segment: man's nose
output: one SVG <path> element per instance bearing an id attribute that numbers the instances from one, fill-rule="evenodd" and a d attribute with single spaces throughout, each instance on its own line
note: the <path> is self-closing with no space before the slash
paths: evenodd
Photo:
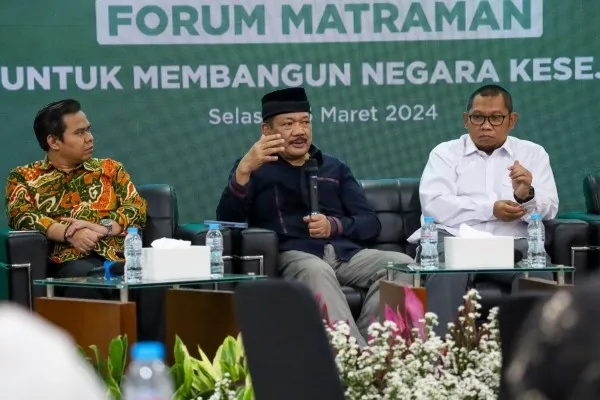
<path id="1" fill-rule="evenodd" d="M 295 124 L 293 127 L 292 134 L 294 136 L 298 136 L 303 135 L 305 134 L 305 130 L 303 126 L 299 124 Z"/>
<path id="2" fill-rule="evenodd" d="M 486 118 L 484 121 L 483 126 L 482 124 L 482 129 L 491 130 L 493 130 L 493 128 L 490 122 L 489 123 L 489 119 Z"/>

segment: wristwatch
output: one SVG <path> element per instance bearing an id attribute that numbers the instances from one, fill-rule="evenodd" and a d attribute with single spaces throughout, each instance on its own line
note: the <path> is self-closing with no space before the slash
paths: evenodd
<path id="1" fill-rule="evenodd" d="M 530 201 L 534 198 L 535 194 L 535 191 L 533 187 L 530 187 L 530 189 L 528 195 L 525 199 L 521 199 L 517 198 L 517 196 L 513 194 L 514 197 L 517 202 L 517 203 L 522 204 Z"/>
<path id="2" fill-rule="evenodd" d="M 112 220 L 108 219 L 101 219 L 99 224 L 107 228 L 107 236 L 111 235 L 113 226 Z"/>

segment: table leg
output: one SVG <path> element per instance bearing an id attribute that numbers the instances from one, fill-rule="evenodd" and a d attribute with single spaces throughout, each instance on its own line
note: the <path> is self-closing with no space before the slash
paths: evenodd
<path id="1" fill-rule="evenodd" d="M 420 288 L 421 286 L 421 277 L 419 273 L 415 273 L 413 276 L 413 288 Z"/>
<path id="2" fill-rule="evenodd" d="M 559 286 L 563 286 L 565 283 L 565 275 L 564 271 L 561 271 L 557 272 L 557 282 Z"/>

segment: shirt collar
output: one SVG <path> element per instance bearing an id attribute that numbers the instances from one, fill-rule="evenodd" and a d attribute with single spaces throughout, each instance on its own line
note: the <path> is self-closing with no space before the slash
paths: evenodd
<path id="1" fill-rule="evenodd" d="M 97 170 L 100 168 L 100 164 L 96 158 L 90 158 L 81 165 L 76 168 L 74 169 L 76 169 L 82 166 L 88 171 L 92 172 Z M 39 166 L 39 169 L 46 171 L 50 170 L 53 166 L 53 165 L 50 161 L 47 156 L 41 162 Z"/>
<path id="2" fill-rule="evenodd" d="M 312 144 L 311 145 L 308 153 L 311 159 L 312 158 L 313 158 L 317 160 L 319 166 L 321 166 L 323 162 L 323 156 L 322 152 L 319 148 Z"/>
<path id="3" fill-rule="evenodd" d="M 467 133 L 466 137 L 464 149 L 464 156 L 466 156 L 478 151 L 470 136 Z M 500 148 L 500 149 L 504 149 L 511 157 L 515 155 L 511 146 L 511 137 L 509 136 L 505 142 Z"/>

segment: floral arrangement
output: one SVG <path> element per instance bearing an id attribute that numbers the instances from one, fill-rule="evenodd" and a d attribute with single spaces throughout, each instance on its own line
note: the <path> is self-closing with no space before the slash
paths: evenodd
<path id="1" fill-rule="evenodd" d="M 364 348 L 359 347 L 346 321 L 330 322 L 325 304 L 321 305 L 324 320 L 347 399 L 386 399 L 419 400 L 423 399 L 472 400 L 497 399 L 499 391 L 501 358 L 496 308 L 492 309 L 486 322 L 477 327 L 480 295 L 473 289 L 464 296 L 466 302 L 459 309 L 457 323 L 449 324 L 449 332 L 442 340 L 433 330 L 438 323 L 436 314 L 424 313 L 422 304 L 411 289 L 406 286 L 404 311 L 393 310 L 387 305 L 384 323 L 374 323 L 370 326 L 368 345 Z M 193 358 L 178 337 L 174 349 L 175 363 L 170 369 L 176 390 L 173 400 L 251 400 L 255 399 L 241 336 L 226 338 L 211 361 L 200 348 L 200 359 Z M 124 373 L 128 347 L 127 338 L 119 336 L 110 343 L 108 359 L 102 360 L 96 346 L 90 346 L 95 357 L 94 361 L 81 349 L 82 353 L 97 370 L 107 386 L 107 399 L 121 400 L 120 388 Z"/>
<path id="2" fill-rule="evenodd" d="M 464 400 L 497 399 L 499 391 L 501 358 L 497 320 L 497 308 L 492 309 L 486 322 L 480 326 L 476 325 L 481 305 L 477 302 L 481 299 L 476 290 L 471 290 L 464 296 L 465 304 L 460 307 L 457 323 L 449 324 L 449 333 L 442 339 L 432 330 L 438 324 L 436 314 L 424 313 L 420 302 L 409 288 L 405 288 L 405 303 L 404 318 L 400 311 L 386 307 L 386 320 L 382 323 L 373 323 L 370 327 L 367 347 L 361 349 L 351 335 L 348 324 L 342 320 L 332 323 L 328 320 L 326 306 L 322 306 L 328 334 L 335 353 L 335 358 L 342 382 L 346 387 L 346 399 L 449 399 Z"/>

